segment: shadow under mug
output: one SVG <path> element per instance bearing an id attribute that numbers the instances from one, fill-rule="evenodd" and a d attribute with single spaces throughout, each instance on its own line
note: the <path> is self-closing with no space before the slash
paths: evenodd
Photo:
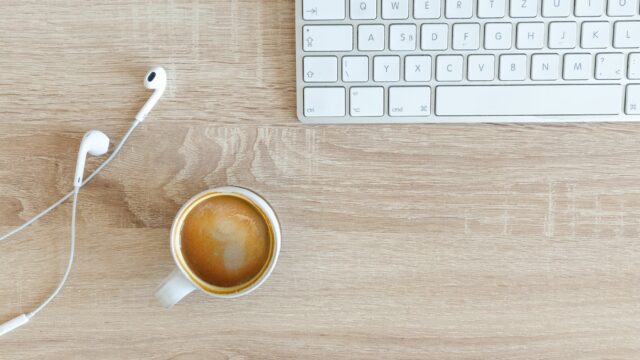
<path id="1" fill-rule="evenodd" d="M 170 308 L 187 295 L 197 289 L 211 296 L 219 298 L 235 298 L 247 295 L 262 285 L 271 274 L 276 264 L 279 255 L 281 243 L 281 229 L 277 216 L 267 201 L 252 191 L 244 188 L 233 186 L 225 186 L 206 190 L 196 195 L 184 204 L 176 216 L 171 229 L 170 239 L 172 256 L 177 267 L 160 285 L 155 292 L 156 299 L 166 308 Z M 198 204 L 212 197 L 226 195 L 237 196 L 252 204 L 261 211 L 271 230 L 272 240 L 271 252 L 268 260 L 261 272 L 257 276 L 246 283 L 226 291 L 216 291 L 214 286 L 206 283 L 191 271 L 182 256 L 180 247 L 182 227 L 186 217 Z"/>

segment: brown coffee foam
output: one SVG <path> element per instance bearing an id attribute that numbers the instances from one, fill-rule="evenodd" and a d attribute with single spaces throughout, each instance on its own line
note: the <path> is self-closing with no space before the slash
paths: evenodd
<path id="1" fill-rule="evenodd" d="M 248 282 L 259 274 L 268 261 L 271 248 L 271 233 L 264 217 L 258 209 L 247 201 L 239 197 L 227 195 L 218 195 L 205 200 L 192 209 L 185 219 L 181 231 L 181 250 L 184 258 L 191 270 L 202 280 L 214 286 L 221 287 L 234 287 Z"/>

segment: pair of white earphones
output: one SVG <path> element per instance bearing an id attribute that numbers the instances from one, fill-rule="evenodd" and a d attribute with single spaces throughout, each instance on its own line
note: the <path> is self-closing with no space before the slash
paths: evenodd
<path id="1" fill-rule="evenodd" d="M 148 89 L 153 90 L 153 94 L 136 115 L 133 124 L 113 151 L 111 155 L 92 173 L 83 182 L 84 171 L 87 154 L 94 156 L 101 156 L 108 152 L 110 140 L 105 134 L 97 130 L 92 130 L 86 133 L 82 140 L 78 154 L 75 174 L 73 182 L 74 186 L 73 190 L 48 208 L 19 227 L 0 237 L 0 242 L 23 230 L 59 206 L 73 196 L 70 253 L 67 267 L 61 280 L 53 292 L 38 306 L 33 311 L 18 316 L 0 325 L 0 336 L 5 334 L 27 323 L 56 297 L 64 285 L 69 275 L 73 261 L 75 250 L 75 231 L 77 200 L 80 188 L 90 181 L 117 156 L 129 137 L 138 125 L 143 122 L 162 96 L 166 88 L 167 78 L 165 70 L 159 66 L 155 66 L 145 75 L 144 86 Z"/>

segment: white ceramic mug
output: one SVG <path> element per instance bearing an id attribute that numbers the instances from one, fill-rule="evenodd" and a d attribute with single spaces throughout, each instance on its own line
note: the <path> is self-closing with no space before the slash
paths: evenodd
<path id="1" fill-rule="evenodd" d="M 174 305 L 187 295 L 197 289 L 211 296 L 219 298 L 235 298 L 247 295 L 262 285 L 270 275 L 275 267 L 281 246 L 281 229 L 277 216 L 266 200 L 250 190 L 244 188 L 232 186 L 225 186 L 204 191 L 194 196 L 181 208 L 176 216 L 172 226 L 170 237 L 172 255 L 177 267 L 161 284 L 155 292 L 155 296 L 161 304 L 168 308 Z M 226 194 L 241 197 L 261 210 L 271 230 L 273 238 L 270 256 L 261 273 L 255 278 L 230 292 L 222 293 L 213 291 L 214 286 L 207 283 L 198 277 L 189 267 L 182 255 L 180 248 L 182 226 L 188 213 L 202 202 L 212 197 Z"/>

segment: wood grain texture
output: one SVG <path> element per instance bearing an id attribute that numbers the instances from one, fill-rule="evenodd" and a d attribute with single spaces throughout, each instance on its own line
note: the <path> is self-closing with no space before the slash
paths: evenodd
<path id="1" fill-rule="evenodd" d="M 148 94 L 142 86 L 142 77 L 151 64 L 164 64 L 170 72 L 169 89 L 158 107 L 134 135 L 119 158 L 81 192 L 76 263 L 68 283 L 57 299 L 27 326 L 0 339 L 0 359 L 260 359 L 264 358 L 361 359 L 634 359 L 640 358 L 640 129 L 638 124 L 305 126 L 295 120 L 294 6 L 292 0 L 109 1 L 3 0 L 0 11 L 0 233 L 13 228 L 52 203 L 70 189 L 77 147 L 84 132 L 94 127 L 119 140 Z M 197 293 L 167 312 L 152 299 L 153 289 L 173 267 L 167 234 L 174 215 L 183 202 L 202 189 L 227 184 L 246 186 L 265 196 L 277 210 L 283 226 L 283 252 L 273 276 L 257 293 L 235 301 L 217 301 Z M 67 262 L 69 203 L 33 227 L 0 246 L 0 321 L 6 320 L 36 306 L 54 288 Z M 92 158 L 87 168 L 94 169 L 99 162 Z"/>

